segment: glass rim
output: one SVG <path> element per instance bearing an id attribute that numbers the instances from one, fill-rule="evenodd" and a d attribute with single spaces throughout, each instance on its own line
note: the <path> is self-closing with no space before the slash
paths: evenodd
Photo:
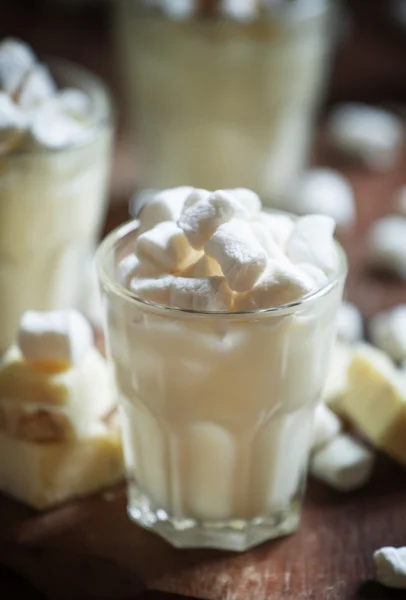
<path id="1" fill-rule="evenodd" d="M 78 148 L 84 148 L 95 140 L 102 131 L 114 125 L 116 115 L 116 111 L 112 93 L 109 87 L 104 80 L 92 71 L 74 61 L 55 56 L 46 56 L 43 63 L 50 68 L 52 75 L 54 69 L 60 69 L 64 71 L 72 70 L 85 78 L 90 85 L 101 93 L 105 100 L 105 110 L 100 112 L 95 121 L 85 132 L 84 136 L 66 145 L 54 148 L 39 146 L 34 148 L 19 149 L 10 152 L 0 153 L 0 159 L 14 160 L 14 158 L 35 155 L 53 155 L 60 154 L 74 150 Z M 61 91 L 65 88 L 57 88 L 57 91 Z"/>
<path id="2" fill-rule="evenodd" d="M 161 304 L 140 298 L 108 274 L 106 268 L 106 259 L 122 239 L 130 233 L 136 231 L 140 220 L 132 219 L 116 227 L 102 240 L 97 249 L 95 258 L 97 274 L 103 289 L 143 309 L 157 311 L 163 314 L 181 315 L 195 317 L 237 319 L 247 317 L 259 317 L 269 315 L 279 316 L 292 313 L 299 308 L 327 295 L 346 278 L 348 270 L 348 263 L 346 255 L 341 245 L 335 240 L 339 258 L 339 266 L 336 274 L 325 286 L 295 301 L 272 307 L 261 309 L 238 311 L 202 311 L 190 309 L 185 309 Z"/>

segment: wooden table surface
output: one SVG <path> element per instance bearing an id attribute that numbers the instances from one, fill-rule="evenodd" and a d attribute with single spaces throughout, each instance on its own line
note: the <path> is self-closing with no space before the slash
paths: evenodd
<path id="1" fill-rule="evenodd" d="M 175 598 L 177 594 L 212 600 L 388 600 L 406 598 L 406 591 L 389 590 L 373 582 L 372 551 L 383 545 L 406 545 L 406 471 L 381 455 L 372 479 L 364 489 L 356 493 L 338 494 L 313 481 L 309 482 L 300 530 L 292 536 L 262 545 L 244 554 L 231 554 L 213 551 L 182 551 L 173 549 L 165 542 L 130 523 L 126 514 L 125 488 L 120 487 L 88 499 L 68 504 L 45 514 L 38 514 L 13 500 L 0 496 L 0 600 L 23 597 L 27 600 L 46 598 L 53 600 L 92 600 Z M 406 300 L 406 284 L 374 274 L 368 266 L 365 249 L 365 235 L 372 221 L 390 210 L 394 191 L 406 181 L 406 150 L 395 171 L 385 174 L 370 173 L 362 169 L 339 165 L 326 153 L 321 134 L 315 153 L 315 163 L 339 167 L 351 179 L 357 200 L 358 220 L 355 230 L 339 235 L 351 259 L 347 297 L 358 304 L 366 320 L 380 310 Z M 339 100 L 346 98 L 406 102 L 406 64 L 400 52 L 405 43 L 394 37 L 384 43 L 377 39 L 373 25 L 357 38 L 357 53 L 349 46 L 340 53 L 337 63 L 332 97 Z M 106 231 L 127 218 L 126 198 L 133 182 L 133 171 L 124 138 L 120 135 L 113 180 L 113 198 Z M 66 43 L 66 53 L 61 46 L 72 24 L 59 23 L 45 36 L 46 23 L 42 20 L 33 34 L 28 24 L 15 18 L 11 31 L 33 40 L 45 51 L 57 51 L 60 43 L 62 54 L 80 61 L 79 45 Z M 113 71 L 112 63 L 101 53 L 100 72 L 108 77 L 107 70 Z M 95 47 L 91 31 L 86 41 L 87 49 Z M 170 595 L 146 592 L 145 588 L 170 592 Z M 95 62 L 89 66 L 97 69 L 97 54 L 87 53 Z"/>

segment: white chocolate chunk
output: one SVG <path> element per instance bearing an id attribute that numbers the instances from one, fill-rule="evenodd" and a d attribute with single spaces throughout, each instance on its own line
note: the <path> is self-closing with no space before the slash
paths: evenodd
<path id="1" fill-rule="evenodd" d="M 226 282 L 224 277 L 208 277 L 204 278 L 175 278 L 172 283 L 170 304 L 172 306 L 187 310 L 208 311 L 230 311 L 232 304 L 232 293 Z"/>
<path id="2" fill-rule="evenodd" d="M 252 289 L 255 284 L 265 271 L 268 261 L 267 253 L 263 248 L 256 238 L 249 223 L 235 219 L 220 226 L 207 243 L 205 247 L 205 252 L 219 263 L 223 273 L 227 280 L 229 287 L 233 290 L 239 292 L 244 292 Z"/>
<path id="3" fill-rule="evenodd" d="M 287 257 L 294 263 L 309 263 L 321 269 L 327 276 L 336 270 L 338 261 L 337 253 L 334 241 L 335 222 L 332 218 L 324 215 L 309 215 L 299 218 L 296 223 L 295 227 L 287 243 L 286 250 Z"/>
<path id="4" fill-rule="evenodd" d="M 78 312 L 74 310 L 60 310 L 62 311 L 43 312 L 27 311 L 22 315 L 18 335 L 18 345 L 27 361 L 42 364 L 76 365 L 82 361 L 93 345 L 93 332 L 87 320 Z"/>
<path id="5" fill-rule="evenodd" d="M 406 589 L 406 546 L 397 548 L 393 547 L 384 547 L 377 550 L 373 555 L 376 571 L 376 578 L 379 583 L 391 588 Z"/>
<path id="6" fill-rule="evenodd" d="M 262 205 L 261 201 L 258 195 L 253 191 L 249 189 L 245 188 L 235 188 L 224 190 L 231 194 L 250 214 L 254 216 L 258 216 L 259 212 L 261 211 Z"/>
<path id="7" fill-rule="evenodd" d="M 277 243 L 284 249 L 288 240 L 294 229 L 294 220 L 288 215 L 276 213 L 261 212 L 254 217 L 263 225 Z"/>
<path id="8" fill-rule="evenodd" d="M 193 248 L 200 250 L 215 232 L 222 224 L 226 223 L 235 217 L 244 218 L 248 218 L 248 211 L 228 192 L 221 190 L 212 193 L 209 197 L 198 202 L 183 212 L 178 221 L 178 225 L 182 229 Z"/>
<path id="9" fill-rule="evenodd" d="M 327 215 L 333 218 L 338 227 L 347 227 L 354 224 L 356 219 L 355 204 L 352 189 L 347 179 L 337 172 L 331 169 L 323 168 L 318 168 L 309 171 L 306 173 L 299 184 L 297 192 L 289 205 L 290 209 L 297 214 L 316 214 Z"/>
<path id="10" fill-rule="evenodd" d="M 312 450 L 317 450 L 324 446 L 341 432 L 341 423 L 339 419 L 325 404 L 321 403 L 316 408 L 313 431 L 312 446 Z"/>
<path id="11" fill-rule="evenodd" d="M 24 79 L 17 95 L 17 102 L 23 110 L 30 110 L 34 109 L 51 98 L 56 93 L 56 86 L 50 73 L 48 68 L 44 65 L 40 64 L 35 64 L 30 70 Z"/>
<path id="12" fill-rule="evenodd" d="M 355 305 L 349 302 L 344 302 L 340 308 L 338 319 L 338 337 L 346 342 L 353 343 L 361 339 L 363 335 L 363 327 L 361 313 Z"/>
<path id="13" fill-rule="evenodd" d="M 406 278 L 406 220 L 403 216 L 391 215 L 374 222 L 368 233 L 367 242 L 369 258 L 372 265 L 398 275 L 403 278 Z"/>
<path id="14" fill-rule="evenodd" d="M 374 466 L 374 453 L 369 449 L 347 434 L 340 434 L 334 438 L 326 445 L 314 453 L 310 461 L 310 471 L 311 475 L 333 488 L 342 492 L 348 492 L 359 488 L 366 484 L 370 477 Z"/>
<path id="15" fill-rule="evenodd" d="M 0 152 L 12 150 L 22 138 L 27 124 L 24 116 L 18 106 L 13 103 L 9 96 L 2 92 L 0 92 Z"/>
<path id="16" fill-rule="evenodd" d="M 256 310 L 279 306 L 293 302 L 316 290 L 316 285 L 310 277 L 297 267 L 289 263 L 281 263 L 278 261 L 270 261 L 268 268 L 253 288 L 245 293 L 235 295 L 235 308 L 238 310 Z"/>
<path id="17" fill-rule="evenodd" d="M 12 97 L 21 85 L 25 77 L 36 61 L 36 57 L 30 47 L 21 40 L 13 38 L 6 38 L 0 44 L 0 89 Z"/>
<path id="18" fill-rule="evenodd" d="M 395 361 L 401 362 L 406 359 L 406 304 L 401 304 L 389 311 L 378 314 L 371 320 L 369 329 L 372 342 L 379 348 L 385 352 Z"/>
<path id="19" fill-rule="evenodd" d="M 140 231 L 146 231 L 152 228 L 159 223 L 166 221 L 172 221 L 176 222 L 180 216 L 185 202 L 193 188 L 186 186 L 167 189 L 154 194 L 153 190 L 148 190 L 137 202 L 140 212 L 139 216 L 140 220 Z"/>
<path id="20" fill-rule="evenodd" d="M 171 288 L 174 278 L 171 274 L 166 276 L 151 278 L 144 278 L 134 277 L 130 282 L 130 290 L 136 295 L 145 300 L 164 305 L 170 305 L 170 300 Z"/>
<path id="21" fill-rule="evenodd" d="M 399 118 L 387 111 L 376 107 L 356 103 L 341 105 L 332 113 L 329 126 L 332 145 L 342 153 L 361 160 L 372 169 L 385 170 L 392 168 L 396 161 L 403 133 L 402 123 Z"/>
<path id="22" fill-rule="evenodd" d="M 181 277 L 196 277 L 200 278 L 203 277 L 222 276 L 221 266 L 212 258 L 204 254 L 199 259 L 196 263 L 191 265 L 181 273 Z"/>
<path id="23" fill-rule="evenodd" d="M 182 230 L 172 221 L 165 221 L 160 223 L 138 236 L 135 245 L 135 253 L 141 261 L 146 261 L 165 271 L 170 272 L 180 269 L 186 264 L 193 263 L 194 253 L 187 240 Z"/>

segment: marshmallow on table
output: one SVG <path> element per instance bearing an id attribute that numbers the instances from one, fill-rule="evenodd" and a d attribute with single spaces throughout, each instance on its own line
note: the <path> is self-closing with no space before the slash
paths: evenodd
<path id="1" fill-rule="evenodd" d="M 361 313 L 355 305 L 349 302 L 344 302 L 340 308 L 338 319 L 338 337 L 343 340 L 352 343 L 361 339 L 363 334 L 363 327 Z"/>
<path id="2" fill-rule="evenodd" d="M 343 492 L 355 490 L 363 486 L 370 479 L 374 464 L 374 456 L 373 452 L 349 435 L 345 434 L 340 434 L 332 439 L 329 443 L 314 453 L 310 461 L 310 471 L 311 475 L 337 490 Z"/>
<path id="3" fill-rule="evenodd" d="M 139 219 L 140 217 L 140 231 L 145 231 L 164 221 L 172 221 L 176 222 L 179 218 L 186 200 L 190 194 L 193 188 L 186 186 L 172 188 L 155 193 L 151 190 L 145 191 L 143 199 L 142 195 L 137 202 L 139 205 L 144 204 L 140 208 Z"/>
<path id="4" fill-rule="evenodd" d="M 249 215 L 248 211 L 229 193 L 222 190 L 215 191 L 206 199 L 201 200 L 183 212 L 178 221 L 178 226 L 182 229 L 193 248 L 200 250 L 215 232 L 222 224 L 226 223 L 235 217 L 247 219 Z"/>
<path id="5" fill-rule="evenodd" d="M 290 216 L 277 213 L 261 212 L 257 215 L 255 215 L 255 220 L 261 223 L 283 250 L 294 228 L 294 221 Z"/>
<path id="6" fill-rule="evenodd" d="M 17 92 L 25 77 L 36 61 L 36 57 L 30 47 L 22 41 L 14 38 L 6 38 L 0 44 L 0 89 L 12 97 Z"/>
<path id="7" fill-rule="evenodd" d="M 18 335 L 18 345 L 25 359 L 41 367 L 51 368 L 65 368 L 80 363 L 93 345 L 93 332 L 87 320 L 78 312 L 74 310 L 64 310 L 49 312 L 38 312 L 29 310 L 22 315 Z"/>
<path id="8" fill-rule="evenodd" d="M 240 292 L 251 290 L 257 281 L 265 271 L 268 261 L 267 253 L 256 238 L 249 223 L 235 219 L 220 226 L 205 245 L 205 252 L 218 262 L 230 288 L 235 291 Z"/>
<path id="9" fill-rule="evenodd" d="M 406 359 L 406 304 L 401 304 L 389 311 L 378 314 L 370 321 L 369 329 L 372 342 L 378 347 L 385 352 L 395 361 L 401 362 Z"/>
<path id="10" fill-rule="evenodd" d="M 189 244 L 182 230 L 172 221 L 163 221 L 152 228 L 139 235 L 135 243 L 135 252 L 141 262 L 146 261 L 163 270 L 169 272 L 177 270 L 191 263 L 195 257 L 195 253 Z"/>
<path id="11" fill-rule="evenodd" d="M 360 159 L 371 168 L 379 170 L 390 169 L 396 161 L 403 134 L 403 127 L 400 119 L 386 110 L 362 104 L 343 104 L 335 109 L 331 115 L 329 124 L 330 138 L 332 145 L 342 153 Z"/>
<path id="12" fill-rule="evenodd" d="M 379 583 L 392 588 L 406 589 L 406 546 L 397 548 L 393 547 L 384 547 L 377 550 L 373 555 L 376 571 L 376 578 Z"/>
<path id="13" fill-rule="evenodd" d="M 54 95 L 56 91 L 56 86 L 47 66 L 40 64 L 35 64 L 25 77 L 17 94 L 16 101 L 23 110 L 29 110 L 34 109 Z"/>
<path id="14" fill-rule="evenodd" d="M 145 300 L 164 305 L 170 305 L 171 288 L 175 277 L 171 275 L 167 275 L 159 277 L 144 278 L 134 277 L 130 282 L 130 290 L 136 295 Z"/>
<path id="15" fill-rule="evenodd" d="M 338 436 L 341 430 L 341 423 L 339 418 L 323 403 L 322 403 L 317 406 L 314 422 L 312 441 L 312 450 L 317 450 L 324 446 L 333 439 Z"/>
<path id="16" fill-rule="evenodd" d="M 317 168 L 307 172 L 300 182 L 297 190 L 296 195 L 289 205 L 290 210 L 298 214 L 316 214 L 327 215 L 333 218 L 339 227 L 345 227 L 354 224 L 356 218 L 354 197 L 352 189 L 347 179 L 334 170 L 326 168 Z"/>
<path id="17" fill-rule="evenodd" d="M 268 267 L 264 274 L 254 286 L 251 290 L 241 294 L 236 294 L 234 300 L 236 309 L 242 311 L 264 309 L 290 303 L 298 300 L 310 293 L 318 289 L 316 282 L 307 274 L 298 267 L 289 263 L 282 263 L 276 260 L 269 262 Z"/>
<path id="18" fill-rule="evenodd" d="M 406 279 L 406 218 L 402 216 L 392 215 L 383 218 L 375 222 L 369 230 L 367 239 L 368 249 L 368 254 L 372 265 L 384 269 Z"/>
<path id="19" fill-rule="evenodd" d="M 174 278 L 171 288 L 171 293 L 170 304 L 175 307 L 187 310 L 208 311 L 230 311 L 232 304 L 232 293 L 226 282 L 225 277 L 203 277 L 201 278 Z"/>
<path id="20" fill-rule="evenodd" d="M 19 142 L 24 134 L 26 126 L 26 121 L 23 114 L 17 105 L 11 100 L 9 96 L 2 92 L 0 92 L 0 152 L 4 151 L 8 151 L 14 148 Z"/>
<path id="21" fill-rule="evenodd" d="M 327 275 L 335 271 L 337 267 L 338 259 L 334 238 L 335 222 L 331 217 L 324 215 L 308 215 L 298 219 L 286 246 L 286 253 L 289 259 L 295 264 L 302 263 L 309 263 L 319 268 Z"/>

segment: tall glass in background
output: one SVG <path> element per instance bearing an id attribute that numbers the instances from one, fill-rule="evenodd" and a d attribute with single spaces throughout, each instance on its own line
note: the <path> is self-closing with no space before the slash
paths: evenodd
<path id="1" fill-rule="evenodd" d="M 48 310 L 67 308 L 78 308 L 86 301 L 81 296 L 89 270 L 104 219 L 110 170 L 113 127 L 111 101 L 104 84 L 85 70 L 65 61 L 57 60 L 50 63 L 50 70 L 58 86 L 80 89 L 89 96 L 92 106 L 92 128 L 86 138 L 61 149 L 33 148 L 0 155 L 0 356 L 14 340 L 21 314 L 27 309 Z"/>
<path id="2" fill-rule="evenodd" d="M 298 526 L 312 432 L 314 411 L 323 389 L 335 336 L 337 312 L 340 306 L 346 273 L 346 259 L 340 250 L 340 263 L 336 274 L 325 288 L 301 301 L 271 309 L 247 313 L 206 313 L 159 306 L 137 299 L 120 282 L 123 259 L 132 255 L 138 222 L 131 222 L 111 233 L 102 244 L 97 257 L 98 272 L 103 289 L 108 356 L 113 368 L 121 413 L 128 484 L 128 512 L 133 521 L 156 532 L 178 547 L 214 547 L 232 550 L 242 550 L 271 538 L 292 532 Z"/>
<path id="3" fill-rule="evenodd" d="M 279 206 L 292 191 L 308 161 L 317 110 L 323 97 L 333 40 L 334 7 L 329 0 L 266 0 L 262 2 L 219 1 L 121 0 L 116 3 L 116 33 L 129 109 L 134 131 L 140 175 L 139 187 L 157 189 L 186 184 L 211 189 L 242 186 L 254 189 L 266 204 Z"/>

